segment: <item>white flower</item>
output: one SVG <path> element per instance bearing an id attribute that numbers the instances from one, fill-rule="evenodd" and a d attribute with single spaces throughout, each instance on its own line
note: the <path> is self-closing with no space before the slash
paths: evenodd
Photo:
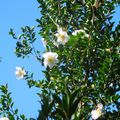
<path id="1" fill-rule="evenodd" d="M 58 28 L 58 30 L 56 34 L 58 44 L 60 44 L 64 45 L 68 42 L 69 38 L 69 37 L 66 31 L 65 32 L 62 28 Z"/>
<path id="2" fill-rule="evenodd" d="M 91 86 L 94 90 L 95 86 L 93 83 Z"/>
<path id="3" fill-rule="evenodd" d="M 113 87 L 113 83 L 109 83 L 111 84 L 108 86 Z"/>
<path id="4" fill-rule="evenodd" d="M 87 34 L 84 30 L 80 29 L 82 30 L 76 30 L 71 34 L 75 36 L 78 34 L 81 33 L 85 34 L 84 35 L 84 37 L 89 38 L 89 34 Z"/>
<path id="5" fill-rule="evenodd" d="M 75 36 L 80 33 L 85 33 L 85 31 L 83 30 L 75 30 L 72 34 L 72 35 L 76 35 Z"/>
<path id="6" fill-rule="evenodd" d="M 60 44 L 56 41 L 54 41 L 53 43 L 57 48 L 59 45 Z"/>
<path id="7" fill-rule="evenodd" d="M 102 110 L 103 109 L 103 105 L 100 103 L 98 103 L 97 106 L 98 109 Z"/>
<path id="8" fill-rule="evenodd" d="M 96 110 L 92 110 L 91 115 L 92 119 L 95 120 L 99 118 L 102 114 L 103 105 L 102 104 L 98 104 L 97 107 L 97 109 Z"/>
<path id="9" fill-rule="evenodd" d="M 46 47 L 47 43 L 47 42 L 43 37 L 41 40 L 44 47 Z"/>
<path id="10" fill-rule="evenodd" d="M 23 79 L 26 74 L 25 70 L 20 67 L 16 67 L 15 76 L 16 74 L 17 79 Z"/>
<path id="11" fill-rule="evenodd" d="M 44 65 L 45 67 L 49 66 L 51 68 L 56 65 L 56 63 L 60 62 L 59 61 L 58 58 L 58 54 L 53 52 L 47 52 L 43 54 L 44 61 Z"/>
<path id="12" fill-rule="evenodd" d="M 0 117 L 0 120 L 10 120 L 6 117 L 2 117 L 1 119 Z"/>
<path id="13" fill-rule="evenodd" d="M 98 110 L 92 110 L 91 115 L 93 120 L 95 120 L 99 118 L 102 114 L 101 110 L 97 109 Z"/>

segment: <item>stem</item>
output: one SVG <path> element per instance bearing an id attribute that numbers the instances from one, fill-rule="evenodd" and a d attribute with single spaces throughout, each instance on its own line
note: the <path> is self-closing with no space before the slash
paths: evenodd
<path id="1" fill-rule="evenodd" d="M 34 43 L 31 43 L 34 53 L 35 54 L 31 53 L 35 58 L 41 62 L 43 61 L 38 57 L 38 56 L 35 48 L 33 44 Z"/>
<path id="2" fill-rule="evenodd" d="M 33 44 L 34 43 L 31 44 L 34 52 L 36 58 L 38 58 L 37 53 Z"/>
<path id="3" fill-rule="evenodd" d="M 61 12 L 60 11 L 61 7 L 60 6 L 60 0 L 58 0 L 58 10 L 59 16 Z"/>
<path id="4" fill-rule="evenodd" d="M 59 27 L 59 25 L 53 20 L 49 14 L 47 14 L 48 16 L 54 24 L 55 25 L 56 25 L 58 29 Z"/>

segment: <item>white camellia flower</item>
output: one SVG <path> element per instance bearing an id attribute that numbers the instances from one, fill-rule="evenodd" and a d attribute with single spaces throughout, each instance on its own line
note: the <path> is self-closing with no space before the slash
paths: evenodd
<path id="1" fill-rule="evenodd" d="M 44 61 L 44 65 L 45 67 L 49 66 L 51 68 L 56 65 L 56 63 L 60 62 L 59 61 L 58 58 L 58 54 L 53 52 L 47 52 L 43 54 Z"/>
<path id="2" fill-rule="evenodd" d="M 103 109 L 103 105 L 100 103 L 98 103 L 97 106 L 98 109 L 102 110 Z"/>
<path id="3" fill-rule="evenodd" d="M 102 114 L 103 105 L 102 104 L 98 104 L 97 107 L 97 109 L 96 110 L 92 110 L 91 115 L 92 119 L 95 120 L 99 118 Z"/>
<path id="4" fill-rule="evenodd" d="M 25 70 L 20 67 L 16 67 L 15 76 L 16 74 L 17 79 L 23 79 L 26 74 Z"/>
<path id="5" fill-rule="evenodd" d="M 2 117 L 1 119 L 0 117 L 0 120 L 8 120 L 10 119 L 6 117 Z"/>
<path id="6" fill-rule="evenodd" d="M 97 109 L 96 110 L 92 110 L 91 115 L 93 120 L 95 120 L 99 118 L 102 114 L 101 110 Z"/>
<path id="7" fill-rule="evenodd" d="M 85 31 L 83 30 L 75 30 L 72 34 L 72 35 L 76 35 L 75 36 L 80 33 L 85 33 Z"/>
<path id="8" fill-rule="evenodd" d="M 78 35 L 76 34 L 82 33 L 85 35 L 83 36 L 89 38 L 89 34 L 87 34 L 84 30 L 80 29 L 82 30 L 76 30 L 71 34 L 75 36 Z"/>
<path id="9" fill-rule="evenodd" d="M 47 43 L 48 42 L 44 39 L 46 38 L 42 38 L 41 40 L 44 47 L 46 47 Z"/>
<path id="10" fill-rule="evenodd" d="M 56 34 L 58 44 L 60 44 L 64 45 L 68 42 L 69 38 L 69 37 L 66 31 L 65 32 L 62 28 L 58 28 L 58 30 Z"/>

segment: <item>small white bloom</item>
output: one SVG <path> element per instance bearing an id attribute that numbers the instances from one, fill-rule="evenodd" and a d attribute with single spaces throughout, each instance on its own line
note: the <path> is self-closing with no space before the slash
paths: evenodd
<path id="1" fill-rule="evenodd" d="M 66 31 L 65 32 L 62 28 L 58 28 L 58 30 L 56 34 L 58 44 L 60 44 L 64 45 L 68 42 L 69 38 L 69 37 Z"/>
<path id="2" fill-rule="evenodd" d="M 97 107 L 97 109 L 96 110 L 92 110 L 91 115 L 92 119 L 95 120 L 99 118 L 102 114 L 103 105 L 102 104 L 98 104 Z"/>
<path id="3" fill-rule="evenodd" d="M 44 47 L 46 47 L 47 43 L 47 42 L 43 37 L 41 40 Z"/>
<path id="4" fill-rule="evenodd" d="M 78 30 L 74 30 L 76 31 L 72 32 L 72 35 L 76 35 L 75 36 L 79 33 Z"/>
<path id="5" fill-rule="evenodd" d="M 97 109 L 98 110 L 92 110 L 91 115 L 92 119 L 95 120 L 99 118 L 102 114 L 101 110 Z"/>
<path id="6" fill-rule="evenodd" d="M 98 109 L 102 110 L 103 109 L 103 105 L 100 103 L 98 103 L 97 106 Z"/>
<path id="7" fill-rule="evenodd" d="M 78 35 L 76 34 L 82 33 L 85 35 L 83 36 L 89 38 L 89 36 L 85 31 L 81 29 L 82 30 L 76 30 L 71 34 L 75 36 Z"/>
<path id="8" fill-rule="evenodd" d="M 23 79 L 26 74 L 25 70 L 20 67 L 16 67 L 15 76 L 16 74 L 17 79 Z"/>
<path id="9" fill-rule="evenodd" d="M 111 84 L 108 86 L 113 87 L 113 83 L 109 83 Z"/>
<path id="10" fill-rule="evenodd" d="M 2 117 L 1 119 L 0 117 L 0 120 L 10 120 L 6 117 Z"/>
<path id="11" fill-rule="evenodd" d="M 83 30 L 75 30 L 72 34 L 72 35 L 76 35 L 75 36 L 80 33 L 85 33 L 85 31 Z"/>
<path id="12" fill-rule="evenodd" d="M 56 63 L 60 62 L 59 61 L 58 58 L 58 54 L 53 52 L 47 52 L 43 54 L 44 61 L 44 65 L 45 67 L 49 66 L 51 68 L 56 65 Z"/>
<path id="13" fill-rule="evenodd" d="M 93 83 L 91 86 L 94 90 L 95 86 Z"/>

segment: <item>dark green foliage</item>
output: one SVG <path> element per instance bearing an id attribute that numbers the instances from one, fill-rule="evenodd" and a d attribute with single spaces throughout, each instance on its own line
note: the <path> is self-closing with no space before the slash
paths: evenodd
<path id="1" fill-rule="evenodd" d="M 22 32 L 22 34 L 17 37 L 16 36 L 16 35 L 11 28 L 9 34 L 12 35 L 12 36 L 15 40 L 16 38 L 17 40 L 16 46 L 15 53 L 17 57 L 22 57 L 23 58 L 29 55 L 30 54 L 35 55 L 37 59 L 37 50 L 36 52 L 33 44 L 34 43 L 36 39 L 34 29 L 34 27 L 24 26 L 26 27 L 23 27 L 21 28 Z"/>
<path id="2" fill-rule="evenodd" d="M 8 90 L 8 85 L 7 84 L 5 85 L 1 85 L 0 88 L 0 94 L 1 92 L 0 99 L 0 115 L 7 117 L 11 120 L 27 120 L 24 115 L 20 115 L 19 117 L 18 113 L 18 109 L 13 110 L 15 109 L 13 109 L 14 102 L 12 102 L 11 94 Z"/>
<path id="3" fill-rule="evenodd" d="M 58 54 L 59 63 L 51 69 L 48 66 L 43 72 L 46 78 L 42 80 L 34 80 L 33 74 L 27 74 L 25 77 L 30 88 L 34 86 L 40 88 L 42 92 L 38 93 L 39 94 L 41 106 L 39 111 L 38 120 L 89 120 L 91 116 L 91 111 L 96 108 L 97 104 L 100 103 L 104 105 L 103 114 L 97 119 L 104 120 L 118 120 L 120 117 L 120 67 L 120 23 L 116 26 L 114 26 L 115 21 L 111 21 L 115 12 L 115 7 L 120 4 L 120 0 L 38 0 L 41 15 L 41 18 L 37 19 L 38 25 L 40 29 L 39 34 L 45 39 L 47 43 L 46 47 L 46 51 L 50 51 L 54 52 Z M 15 34 L 11 28 L 9 34 L 13 36 L 14 39 L 17 39 L 16 48 L 15 52 L 17 56 L 23 58 L 31 54 L 35 56 L 39 62 L 43 65 L 44 59 L 41 58 L 40 51 L 36 51 L 35 47 L 33 45 L 36 39 L 34 29 L 35 28 L 26 26 L 20 30 L 22 30 L 22 34 L 17 38 Z M 62 29 L 67 31 L 70 38 L 68 42 L 64 45 L 55 46 L 53 41 L 57 41 L 56 33 L 58 28 L 62 28 Z M 7 100 L 10 99 L 10 94 L 7 96 L 1 98 L 3 107 L 1 111 L 9 111 L 6 115 L 12 114 L 7 105 L 8 103 L 13 104 Z M 85 32 L 81 32 L 74 36 L 72 33 L 76 30 L 82 30 Z M 21 119 L 25 119 L 25 117 L 21 115 Z M 15 110 L 15 114 L 17 114 L 17 110 Z M 2 89 L 4 91 L 4 85 Z"/>
<path id="4" fill-rule="evenodd" d="M 53 108 L 53 112 L 50 118 L 57 119 L 71 119 L 72 114 L 74 114 L 74 119 L 89 119 L 91 111 L 97 103 L 102 103 L 106 108 L 104 109 L 106 112 L 100 119 L 111 119 L 116 117 L 114 116 L 119 116 L 119 109 L 120 101 L 119 103 L 120 97 L 118 93 L 116 98 L 116 92 L 120 91 L 120 71 L 118 66 L 120 65 L 120 59 L 118 48 L 120 44 L 119 31 L 119 24 L 114 29 L 114 22 L 112 22 L 113 15 L 115 11 L 114 11 L 117 4 L 120 4 L 119 1 L 90 0 L 89 1 L 85 0 L 81 1 L 77 0 L 38 0 L 41 10 L 42 17 L 39 19 L 37 19 L 38 27 L 41 27 L 40 34 L 43 37 L 48 41 L 48 45 L 47 49 L 55 52 L 59 54 L 59 58 L 60 62 L 59 68 L 55 67 L 49 72 L 49 76 L 54 78 L 48 82 L 44 81 L 47 87 L 45 89 L 51 91 L 47 94 L 54 93 L 53 98 L 59 105 L 57 108 L 56 104 Z M 64 46 L 55 47 L 52 43 L 57 38 L 53 35 L 56 33 L 58 26 L 63 28 L 67 30 L 70 37 L 69 42 Z M 68 106 L 67 99 L 69 99 L 68 94 L 72 92 L 78 90 L 79 96 L 74 96 L 73 99 L 77 98 L 83 107 L 78 109 L 78 101 L 76 100 L 75 104 L 70 103 L 73 109 L 73 112 Z M 82 34 L 78 34 L 77 36 L 72 36 L 71 34 L 74 30 L 78 30 L 83 29 L 89 35 L 89 39 Z M 109 112 L 107 117 L 107 106 L 112 105 L 110 104 L 115 104 L 117 108 L 117 111 Z M 64 83 L 67 79 L 67 87 L 70 91 L 64 92 L 66 88 L 65 89 Z"/>

